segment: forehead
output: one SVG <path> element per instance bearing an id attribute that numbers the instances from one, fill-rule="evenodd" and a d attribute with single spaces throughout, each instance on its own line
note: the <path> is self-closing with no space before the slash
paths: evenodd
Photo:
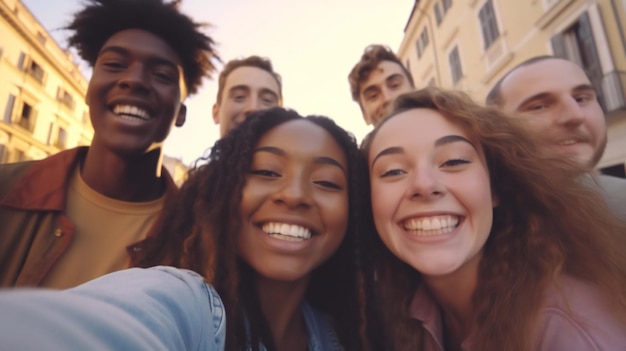
<path id="1" fill-rule="evenodd" d="M 406 75 L 401 65 L 397 63 L 392 61 L 384 60 L 379 63 L 369 74 L 362 84 L 361 83 L 361 88 L 364 89 L 371 85 L 375 85 L 384 83 L 387 78 L 395 74 L 400 74 L 406 78 Z"/>
<path id="2" fill-rule="evenodd" d="M 108 48 L 114 47 L 121 48 L 130 53 L 136 56 L 150 58 L 157 57 L 170 61 L 174 64 L 180 66 L 182 61 L 176 51 L 164 40 L 150 32 L 140 29 L 127 29 L 118 32 L 109 37 L 100 50 L 101 52 Z"/>
<path id="3" fill-rule="evenodd" d="M 307 120 L 294 120 L 283 123 L 271 129 L 262 136 L 258 142 L 257 147 L 266 146 L 273 146 L 278 147 L 284 150 L 289 154 L 311 154 L 314 156 L 327 156 L 332 157 L 344 164 L 346 163 L 345 155 L 342 149 L 332 135 L 323 128 Z"/>
<path id="4" fill-rule="evenodd" d="M 227 76 L 224 85 L 224 89 L 227 90 L 233 87 L 240 86 L 248 87 L 248 88 L 256 90 L 265 89 L 272 91 L 278 96 L 280 96 L 278 83 L 273 75 L 265 70 L 257 67 L 247 66 L 243 66 L 235 69 Z"/>
<path id="5" fill-rule="evenodd" d="M 547 59 L 525 66 L 519 68 L 510 73 L 503 81 L 501 85 L 501 95 L 506 104 L 512 104 L 522 101 L 529 97 L 542 93 L 552 93 L 556 94 L 569 91 L 578 86 L 591 83 L 582 69 L 574 63 L 565 60 L 555 59 Z"/>
<path id="6" fill-rule="evenodd" d="M 416 108 L 398 114 L 389 118 L 380 128 L 372 141 L 370 153 L 370 158 L 382 150 L 391 147 L 402 147 L 409 151 L 414 152 L 426 147 L 431 148 L 434 142 L 443 136 L 450 135 L 458 135 L 470 140 L 474 139 L 459 125 L 454 123 L 437 111 L 425 108 Z"/>

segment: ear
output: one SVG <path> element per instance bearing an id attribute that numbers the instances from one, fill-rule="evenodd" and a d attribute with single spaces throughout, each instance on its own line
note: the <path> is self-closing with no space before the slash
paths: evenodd
<path id="1" fill-rule="evenodd" d="M 187 109 L 185 104 L 181 104 L 175 121 L 175 126 L 180 127 L 185 123 L 186 119 L 186 113 Z"/>
<path id="2" fill-rule="evenodd" d="M 219 124 L 219 116 L 218 118 L 219 112 L 219 107 L 218 103 L 214 103 L 213 107 L 212 108 L 212 115 L 214 122 L 216 125 Z"/>

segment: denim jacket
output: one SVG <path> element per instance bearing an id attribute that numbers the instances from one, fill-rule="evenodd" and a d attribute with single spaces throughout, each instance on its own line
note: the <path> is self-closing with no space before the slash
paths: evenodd
<path id="1" fill-rule="evenodd" d="M 157 267 L 148 269 L 135 268 L 111 273 L 72 289 L 62 291 L 27 289 L 3 290 L 0 294 L 0 349 L 7 350 L 186 350 L 223 351 L 225 344 L 225 312 L 220 297 L 212 287 L 205 283 L 201 276 L 191 271 L 167 267 Z"/>
<path id="2" fill-rule="evenodd" d="M 304 302 L 301 306 L 309 337 L 308 351 L 344 351 L 334 331 L 329 322 L 329 319 L 306 302 Z M 266 348 L 262 345 L 258 348 L 262 351 L 266 351 Z"/>

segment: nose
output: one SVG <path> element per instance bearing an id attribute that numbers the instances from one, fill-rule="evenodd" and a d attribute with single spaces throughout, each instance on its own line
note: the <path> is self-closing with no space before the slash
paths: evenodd
<path id="1" fill-rule="evenodd" d="M 276 203 L 283 204 L 292 209 L 299 208 L 307 208 L 311 206 L 311 193 L 310 184 L 303 177 L 286 175 L 283 179 L 283 183 L 274 196 L 274 200 Z"/>
<path id="2" fill-rule="evenodd" d="M 261 99 L 255 96 L 251 96 L 248 100 L 244 110 L 245 113 L 251 113 L 257 111 L 261 109 Z"/>
<path id="3" fill-rule="evenodd" d="M 585 113 L 584 109 L 580 105 L 579 103 L 574 97 L 568 96 L 562 101 L 562 106 L 558 120 L 559 123 L 565 125 L 575 127 L 583 123 L 585 119 Z"/>
<path id="4" fill-rule="evenodd" d="M 121 77 L 118 82 L 119 86 L 125 88 L 133 90 L 148 91 L 148 81 L 147 73 L 143 66 L 139 64 L 135 64 L 128 67 L 123 73 Z"/>
<path id="5" fill-rule="evenodd" d="M 432 167 L 422 167 L 414 170 L 412 177 L 412 181 L 408 190 L 408 196 L 413 199 L 433 200 L 441 197 L 445 195 L 446 189 L 440 177 Z"/>

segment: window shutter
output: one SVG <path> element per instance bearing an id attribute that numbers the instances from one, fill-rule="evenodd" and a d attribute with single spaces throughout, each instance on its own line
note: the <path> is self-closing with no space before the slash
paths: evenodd
<path id="1" fill-rule="evenodd" d="M 4 118 L 3 121 L 8 124 L 10 124 L 12 120 L 12 115 L 14 107 L 15 101 L 15 96 L 10 94 L 7 103 L 5 110 Z"/>

